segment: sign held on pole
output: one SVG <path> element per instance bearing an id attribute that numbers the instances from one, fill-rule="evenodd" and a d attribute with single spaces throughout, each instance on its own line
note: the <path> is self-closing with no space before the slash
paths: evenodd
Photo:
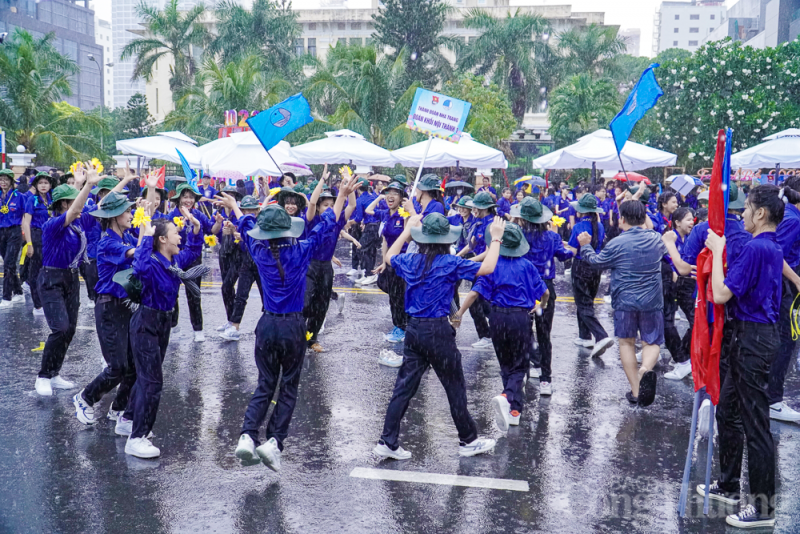
<path id="1" fill-rule="evenodd" d="M 409 129 L 458 144 L 471 107 L 470 103 L 428 90 L 417 88 L 406 125 Z"/>

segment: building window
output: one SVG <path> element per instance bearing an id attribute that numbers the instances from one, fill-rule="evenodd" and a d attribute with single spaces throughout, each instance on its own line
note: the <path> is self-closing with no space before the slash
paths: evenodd
<path id="1" fill-rule="evenodd" d="M 343 45 L 341 46 L 346 46 L 347 44 L 347 38 L 339 37 L 341 38 L 337 38 L 336 46 Z"/>
<path id="2" fill-rule="evenodd" d="M 698 20 L 700 19 L 700 15 L 698 14 L 690 14 L 690 20 Z"/>
<path id="3" fill-rule="evenodd" d="M 350 40 L 350 44 L 353 45 L 363 46 L 363 38 L 357 37 L 359 38 L 352 38 L 351 36 Z"/>
<path id="4" fill-rule="evenodd" d="M 373 42 L 373 38 L 371 37 L 367 37 L 365 40 L 366 47 L 367 46 L 371 46 Z"/>
<path id="5" fill-rule="evenodd" d="M 461 21 L 456 21 L 455 23 L 455 27 L 458 29 L 462 29 L 464 26 L 463 22 Z"/>
<path id="6" fill-rule="evenodd" d="M 303 55 L 305 51 L 304 48 L 304 39 L 300 38 L 294 40 L 294 44 L 295 50 L 296 55 L 299 56 Z"/>
<path id="7" fill-rule="evenodd" d="M 711 14 L 710 17 L 711 20 L 715 20 L 715 14 Z"/>
<path id="8" fill-rule="evenodd" d="M 677 28 L 674 28 L 674 33 L 679 33 L 679 28 L 675 27 Z"/>
<path id="9" fill-rule="evenodd" d="M 317 28 L 317 24 L 315 23 L 309 23 L 308 26 L 308 30 L 311 31 L 315 31 Z"/>
<path id="10" fill-rule="evenodd" d="M 338 30 L 345 30 L 346 28 L 346 24 L 342 22 L 338 22 L 337 25 Z"/>
<path id="11" fill-rule="evenodd" d="M 316 39 L 314 38 L 308 38 L 308 52 L 312 57 L 316 57 L 317 53 L 316 44 Z"/>
<path id="12" fill-rule="evenodd" d="M 351 23 L 351 30 L 361 30 L 361 23 L 359 22 L 355 22 Z"/>
<path id="13" fill-rule="evenodd" d="M 486 0 L 478 0 L 478 5 L 486 5 Z"/>
<path id="14" fill-rule="evenodd" d="M 698 41 L 696 40 L 691 40 L 688 42 L 688 46 L 692 47 L 693 45 L 694 47 L 698 46 Z"/>
<path id="15" fill-rule="evenodd" d="M 680 20 L 680 16 L 679 14 L 675 14 L 674 19 L 675 20 Z"/>
<path id="16" fill-rule="evenodd" d="M 678 41 L 673 41 L 673 46 L 676 47 L 678 46 Z"/>
<path id="17" fill-rule="evenodd" d="M 699 28 L 690 28 L 689 31 L 689 33 L 699 33 Z"/>
<path id="18" fill-rule="evenodd" d="M 709 28 L 709 33 L 713 32 L 714 30 L 715 32 L 715 28 Z"/>

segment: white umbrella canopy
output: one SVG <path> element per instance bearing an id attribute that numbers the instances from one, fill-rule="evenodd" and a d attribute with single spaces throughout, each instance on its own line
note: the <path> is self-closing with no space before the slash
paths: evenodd
<path id="1" fill-rule="evenodd" d="M 536 159 L 532 162 L 535 167 L 543 169 L 567 169 L 590 168 L 594 162 L 597 169 L 606 170 L 620 170 L 620 163 L 611 132 L 603 128 L 583 137 L 576 143 Z M 633 171 L 656 167 L 672 166 L 676 163 L 677 155 L 636 143 L 627 141 L 622 150 L 621 155 L 622 163 L 626 171 Z"/>
<path id="2" fill-rule="evenodd" d="M 282 176 L 282 170 L 274 164 L 294 163 L 299 161 L 288 142 L 281 141 L 267 153 L 253 132 L 249 131 L 231 134 L 229 137 L 218 139 L 198 148 L 201 155 L 202 168 L 212 174 L 223 171 L 239 172 L 245 176 L 259 175 Z"/>
<path id="3" fill-rule="evenodd" d="M 326 132 L 326 138 L 293 147 L 292 150 L 300 163 L 309 164 L 351 164 L 358 165 L 391 167 L 395 165 L 396 161 L 391 152 L 366 140 L 362 135 L 347 129 L 330 132 Z"/>
<path id="4" fill-rule="evenodd" d="M 501 151 L 477 142 L 467 133 L 462 133 L 459 143 L 454 143 L 437 138 L 432 139 L 430 148 L 425 159 L 425 167 L 443 167 L 458 166 L 484 169 L 495 168 L 506 169 L 509 165 L 504 155 Z M 418 167 L 422 160 L 428 140 L 393 151 L 392 154 L 399 163 L 406 167 Z"/>
<path id="5" fill-rule="evenodd" d="M 180 150 L 192 168 L 199 168 L 201 163 L 196 141 L 179 132 L 162 132 L 153 136 L 116 141 L 116 149 L 123 154 L 130 154 L 142 156 L 152 159 L 158 159 L 180 164 L 180 159 L 176 150 Z"/>
<path id="6" fill-rule="evenodd" d="M 731 156 L 731 168 L 755 169 L 767 167 L 773 167 L 778 164 L 785 168 L 795 168 L 800 167 L 800 129 L 789 129 L 764 138 L 766 142 L 760 144 L 741 151 Z"/>

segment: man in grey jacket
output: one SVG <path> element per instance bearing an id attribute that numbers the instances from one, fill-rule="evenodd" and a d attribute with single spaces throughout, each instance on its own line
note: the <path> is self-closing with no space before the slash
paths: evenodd
<path id="1" fill-rule="evenodd" d="M 632 200 L 621 203 L 619 226 L 623 233 L 607 243 L 600 254 L 596 254 L 590 245 L 591 237 L 588 233 L 581 233 L 578 238 L 581 248 L 581 258 L 596 268 L 611 270 L 610 288 L 614 313 L 614 334 L 618 338 L 621 361 L 632 390 L 625 395 L 632 404 L 647 406 L 654 401 L 656 390 L 656 375 L 653 369 L 659 356 L 660 346 L 664 341 L 663 303 L 660 260 L 667 252 L 660 235 L 656 231 L 644 229 L 647 217 L 645 206 L 640 202 Z M 638 368 L 635 353 L 635 341 L 637 334 L 641 335 L 643 346 L 642 366 Z"/>

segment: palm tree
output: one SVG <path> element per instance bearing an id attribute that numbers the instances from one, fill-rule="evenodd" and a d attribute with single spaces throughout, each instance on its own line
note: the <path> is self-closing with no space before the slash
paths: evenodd
<path id="1" fill-rule="evenodd" d="M 575 141 L 578 137 L 592 132 L 603 126 L 608 124 L 618 111 L 618 102 L 619 94 L 612 83 L 604 79 L 596 80 L 588 73 L 581 73 L 570 78 L 561 85 L 552 93 L 549 104 L 549 119 L 551 125 L 549 131 L 557 146 L 562 147 Z"/>
<path id="2" fill-rule="evenodd" d="M 565 59 L 568 70 L 571 74 L 588 73 L 594 76 L 611 75 L 616 67 L 616 57 L 626 51 L 625 39 L 617 35 L 617 29 L 613 27 L 605 27 L 592 24 L 584 28 L 573 28 L 559 35 L 559 48 Z"/>
<path id="3" fill-rule="evenodd" d="M 514 115 L 520 122 L 529 105 L 538 101 L 540 84 L 549 74 L 541 62 L 552 57 L 552 53 L 542 35 L 550 32 L 550 25 L 545 19 L 537 15 L 521 13 L 519 9 L 514 13 L 508 12 L 504 19 L 499 19 L 482 10 L 472 9 L 464 18 L 464 27 L 483 30 L 482 34 L 472 41 L 458 60 L 458 66 L 465 70 L 474 70 L 477 75 L 490 75 L 492 79 L 499 87 L 508 91 Z"/>
<path id="4" fill-rule="evenodd" d="M 169 0 L 164 9 L 160 10 L 141 0 L 135 11 L 144 21 L 147 35 L 133 40 L 125 46 L 121 54 L 121 59 L 135 58 L 135 65 L 132 80 L 143 78 L 150 82 L 156 63 L 164 57 L 172 60 L 170 86 L 174 98 L 178 98 L 180 90 L 192 84 L 196 69 L 197 47 L 202 47 L 207 44 L 209 36 L 208 30 L 199 22 L 205 12 L 205 8 L 201 3 L 182 14 L 178 9 L 179 0 Z"/>
<path id="5" fill-rule="evenodd" d="M 103 131 L 107 130 L 106 123 L 85 113 L 61 100 L 71 95 L 70 78 L 80 72 L 77 64 L 72 60 L 58 53 L 52 44 L 56 37 L 52 32 L 37 40 L 25 30 L 17 29 L 0 49 L 0 122 L 8 133 L 10 146 L 23 145 L 30 153 L 36 153 L 38 163 L 65 164 L 87 155 L 99 154 L 98 144 L 89 136 L 84 133 L 92 129 Z"/>

